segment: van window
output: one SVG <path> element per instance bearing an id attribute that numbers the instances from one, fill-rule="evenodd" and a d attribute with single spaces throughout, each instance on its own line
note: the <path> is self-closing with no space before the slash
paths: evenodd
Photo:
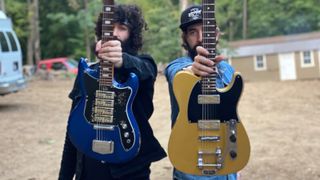
<path id="1" fill-rule="evenodd" d="M 3 32 L 0 32 L 0 41 L 2 52 L 8 52 L 9 50 L 8 44 L 6 40 Z"/>
<path id="2" fill-rule="evenodd" d="M 16 42 L 11 32 L 7 32 L 7 34 L 9 38 L 12 48 L 12 51 L 17 51 L 18 50 Z"/>

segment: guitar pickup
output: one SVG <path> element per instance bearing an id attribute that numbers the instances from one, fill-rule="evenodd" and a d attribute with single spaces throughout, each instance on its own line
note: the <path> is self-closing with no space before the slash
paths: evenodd
<path id="1" fill-rule="evenodd" d="M 220 141 L 220 136 L 199 136 L 199 140 L 201 141 L 212 142 L 216 142 Z"/>
<path id="2" fill-rule="evenodd" d="M 206 95 L 200 94 L 202 95 L 198 95 L 198 104 L 220 104 L 220 95 L 216 94 L 217 95 Z"/>
<path id="3" fill-rule="evenodd" d="M 220 120 L 198 120 L 198 129 L 201 130 L 219 130 L 220 128 Z"/>

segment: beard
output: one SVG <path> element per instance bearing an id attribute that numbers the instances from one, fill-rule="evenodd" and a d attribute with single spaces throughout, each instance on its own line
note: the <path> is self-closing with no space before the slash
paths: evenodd
<path id="1" fill-rule="evenodd" d="M 194 46 L 195 47 L 189 47 L 191 46 L 187 43 L 186 42 L 187 47 L 186 45 L 186 50 L 188 51 L 188 55 L 193 61 L 196 55 L 197 55 L 197 51 L 196 50 L 197 46 L 202 46 L 202 43 L 199 43 Z"/>

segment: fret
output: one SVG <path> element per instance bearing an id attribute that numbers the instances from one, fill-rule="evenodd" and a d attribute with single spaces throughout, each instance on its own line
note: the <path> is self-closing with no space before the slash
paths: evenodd
<path id="1" fill-rule="evenodd" d="M 215 34 L 217 33 L 214 32 L 206 32 L 204 37 L 214 37 L 215 39 Z"/>
<path id="2" fill-rule="evenodd" d="M 209 55 L 207 55 L 207 58 L 213 61 L 215 59 L 216 55 L 216 26 L 215 9 L 215 5 L 214 0 L 204 0 L 202 1 L 202 5 L 203 13 L 202 11 L 203 18 L 202 22 L 203 26 L 203 35 L 202 33 L 203 41 L 203 47 L 209 51 Z M 216 69 L 216 65 L 213 66 L 214 73 L 209 75 L 209 76 L 202 77 L 201 82 L 202 89 L 202 93 L 206 94 L 215 93 L 216 91 L 216 80 L 217 74 Z"/>
<path id="3" fill-rule="evenodd" d="M 210 53 L 207 58 L 210 59 L 214 59 L 216 56 L 216 54 L 211 52 Z"/>
<path id="4" fill-rule="evenodd" d="M 213 37 L 203 37 L 203 39 L 208 39 L 215 40 L 217 38 Z"/>
<path id="5" fill-rule="evenodd" d="M 114 4 L 114 0 L 103 0 L 104 4 L 102 10 L 103 14 L 102 15 L 102 43 L 114 39 L 113 35 L 113 31 L 114 25 L 113 27 L 114 21 L 114 8 L 115 8 Z M 107 61 L 100 60 L 100 69 L 99 88 L 101 90 L 108 90 L 108 88 L 112 86 L 113 76 L 114 71 L 113 68 L 113 64 Z"/>
<path id="6" fill-rule="evenodd" d="M 114 6 L 112 5 L 104 5 L 103 8 L 104 11 L 103 12 L 109 13 L 107 12 L 112 13 L 113 13 Z"/>
<path id="7" fill-rule="evenodd" d="M 214 17 L 215 13 L 215 11 L 205 12 L 205 11 L 204 9 L 203 15 L 203 19 L 205 19 L 209 17 Z"/>
<path id="8" fill-rule="evenodd" d="M 206 24 L 206 25 L 203 26 L 205 27 L 216 27 L 216 25 L 210 25 Z"/>

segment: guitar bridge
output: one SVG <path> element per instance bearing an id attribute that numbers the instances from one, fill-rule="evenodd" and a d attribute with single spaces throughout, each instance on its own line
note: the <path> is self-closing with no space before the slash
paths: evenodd
<path id="1" fill-rule="evenodd" d="M 100 154 L 112 154 L 114 151 L 114 142 L 112 141 L 107 141 L 97 140 L 93 140 L 92 143 L 92 151 Z"/>

